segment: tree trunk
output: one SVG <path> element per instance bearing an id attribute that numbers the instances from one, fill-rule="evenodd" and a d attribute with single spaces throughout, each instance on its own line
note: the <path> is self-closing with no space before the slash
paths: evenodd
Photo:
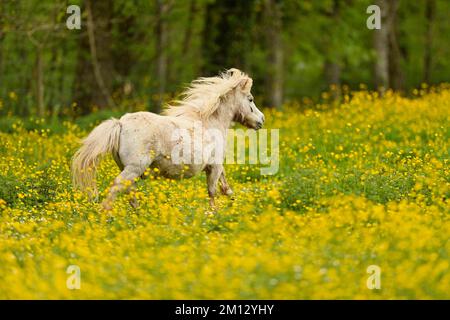
<path id="1" fill-rule="evenodd" d="M 389 24 L 390 28 L 389 33 L 389 84 L 391 89 L 398 90 L 402 90 L 404 87 L 404 75 L 401 66 L 402 55 L 398 41 L 398 8 L 399 4 L 398 0 L 390 0 L 389 5 Z"/>
<path id="2" fill-rule="evenodd" d="M 425 16 L 426 20 L 425 46 L 424 59 L 423 82 L 429 84 L 431 81 L 432 56 L 432 45 L 433 45 L 432 41 L 433 37 L 433 24 L 435 17 L 436 0 L 426 0 Z"/>
<path id="3" fill-rule="evenodd" d="M 118 18 L 117 27 L 117 36 L 120 41 L 120 45 L 114 47 L 113 53 L 114 69 L 117 81 L 113 88 L 115 93 L 120 93 L 120 99 L 131 94 L 135 88 L 135 84 L 131 81 L 130 77 L 133 66 L 137 60 L 136 53 L 132 46 L 137 43 L 146 43 L 145 34 L 138 28 L 137 21 L 138 17 L 134 12 L 126 15 L 123 15 L 124 7 L 120 5 L 114 13 L 114 18 Z"/>
<path id="4" fill-rule="evenodd" d="M 389 84 L 389 31 L 390 29 L 388 15 L 388 0 L 377 0 L 376 3 L 381 9 L 381 29 L 374 29 L 374 48 L 376 53 L 375 70 L 375 85 L 379 91 L 384 92 L 384 90 L 388 88 Z"/>
<path id="5" fill-rule="evenodd" d="M 67 52 L 67 43 L 62 43 L 59 48 L 56 49 L 55 78 L 54 76 L 55 82 L 54 94 L 53 101 L 53 108 L 52 112 L 53 116 L 59 116 L 61 112 L 61 107 L 66 104 L 67 104 L 72 100 L 70 96 L 70 92 L 66 92 L 66 87 L 64 83 L 64 78 L 66 77 L 65 64 L 65 59 Z"/>
<path id="6" fill-rule="evenodd" d="M 328 86 L 332 85 L 336 85 L 336 90 L 340 90 L 339 89 L 341 82 L 341 68 L 339 64 L 330 60 L 327 59 L 324 66 L 325 71 L 325 75 L 326 81 Z"/>
<path id="7" fill-rule="evenodd" d="M 156 112 L 160 112 L 161 109 L 164 102 L 164 94 L 166 93 L 167 71 L 167 34 L 168 32 L 167 27 L 166 16 L 169 11 L 169 4 L 164 0 L 157 0 L 157 20 L 155 33 L 156 39 L 157 64 L 157 68 L 156 72 L 158 81 L 158 88 L 157 90 L 158 98 L 156 102 L 156 106 L 153 111 Z"/>
<path id="8" fill-rule="evenodd" d="M 121 45 L 115 45 L 112 52 L 113 56 L 115 76 L 115 82 L 113 88 L 116 98 L 117 96 L 120 101 L 136 94 L 138 90 L 142 87 L 142 83 L 140 83 L 132 72 L 137 72 L 143 76 L 149 72 L 149 70 L 144 71 L 135 69 L 136 62 L 140 60 L 140 51 L 136 49 L 136 44 L 144 44 L 149 42 L 148 37 L 153 37 L 153 34 L 142 28 L 139 23 L 140 12 L 127 10 L 127 2 L 118 1 L 113 14 L 113 19 L 117 20 L 115 30 L 116 34 L 114 40 L 116 44 L 118 38 Z M 127 104 L 125 110 L 129 111 L 133 110 L 133 104 Z M 151 100 L 148 104 L 153 105 L 155 101 Z"/>
<path id="9" fill-rule="evenodd" d="M 270 107 L 281 108 L 283 101 L 283 52 L 282 29 L 282 17 L 281 2 L 277 0 L 265 0 L 265 6 L 264 10 L 265 14 L 265 21 L 267 28 L 266 33 L 267 61 L 266 96 L 265 103 Z"/>
<path id="10" fill-rule="evenodd" d="M 253 9 L 254 0 L 230 0 L 224 1 L 219 1 L 210 2 L 206 5 L 205 18 L 205 22 L 203 32 L 203 43 L 202 47 L 203 59 L 202 73 L 206 75 L 215 75 L 220 71 L 234 67 L 245 71 L 247 64 L 247 56 L 250 46 L 252 24 L 251 13 Z"/>
<path id="11" fill-rule="evenodd" d="M 58 94 L 57 77 L 58 69 L 57 65 L 58 61 L 58 52 L 59 48 L 56 46 L 51 46 L 50 50 L 50 58 L 48 63 L 47 72 L 47 84 L 48 90 L 46 89 L 47 102 L 45 103 L 52 109 L 49 109 L 49 114 L 52 115 L 54 110 L 52 108 L 58 103 L 58 99 L 57 94 Z"/>
<path id="12" fill-rule="evenodd" d="M 113 107 L 114 103 L 109 92 L 109 89 L 106 84 L 103 76 L 99 60 L 97 53 L 97 43 L 94 30 L 95 30 L 94 19 L 91 0 L 87 0 L 87 9 L 86 7 L 87 15 L 87 19 L 88 21 L 87 26 L 88 36 L 91 58 L 92 65 L 94 74 L 97 84 L 100 89 L 104 99 L 108 106 Z"/>
<path id="13" fill-rule="evenodd" d="M 78 52 L 78 58 L 75 85 L 74 99 L 78 106 L 81 114 L 88 114 L 93 106 L 101 108 L 115 106 L 110 93 L 112 87 L 113 71 L 113 63 L 111 45 L 111 23 L 113 3 L 112 0 L 92 1 L 94 0 L 85 0 L 87 19 L 86 33 L 81 34 Z"/>
<path id="14" fill-rule="evenodd" d="M 38 114 L 40 117 L 44 117 L 45 115 L 44 92 L 43 63 L 42 51 L 42 48 L 43 47 L 40 46 L 36 47 L 36 93 L 38 109 Z"/>
<path id="15" fill-rule="evenodd" d="M 3 4 L 4 3 L 0 2 L 0 82 L 1 84 L 3 80 L 4 68 L 3 60 L 4 50 L 3 42 L 4 40 L 4 33 L 3 29 L 4 21 L 4 11 Z M 4 96 L 3 95 L 2 88 L 0 88 L 0 97 Z"/>
<path id="16" fill-rule="evenodd" d="M 183 47 L 183 53 L 186 54 L 190 49 L 192 37 L 193 28 L 195 16 L 197 12 L 197 0 L 191 0 L 189 6 L 189 12 L 186 30 L 184 35 L 183 44 L 182 49 Z"/>
<path id="17" fill-rule="evenodd" d="M 332 41 L 329 37 L 327 42 L 326 40 L 326 48 L 323 48 L 326 52 L 324 67 L 324 71 L 326 83 L 328 87 L 327 90 L 331 86 L 336 86 L 332 92 L 334 100 L 340 98 L 341 73 L 340 56 L 337 49 L 333 46 Z M 340 11 L 339 0 L 334 0 L 332 6 L 332 10 L 329 16 L 331 23 L 337 28 L 339 28 Z M 333 36 L 332 34 L 329 34 L 328 37 Z"/>

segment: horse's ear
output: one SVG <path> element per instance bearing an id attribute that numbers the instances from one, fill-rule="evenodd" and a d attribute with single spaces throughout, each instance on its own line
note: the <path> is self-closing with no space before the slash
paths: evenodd
<path id="1" fill-rule="evenodd" d="M 228 77 L 233 78 L 231 77 L 237 76 L 241 73 L 240 70 L 239 70 L 235 68 L 230 68 L 232 69 L 228 69 L 225 73 Z"/>
<path id="2" fill-rule="evenodd" d="M 250 78 L 245 78 L 241 80 L 240 80 L 237 86 L 237 87 L 243 91 L 248 92 L 250 92 L 253 82 L 254 81 Z"/>

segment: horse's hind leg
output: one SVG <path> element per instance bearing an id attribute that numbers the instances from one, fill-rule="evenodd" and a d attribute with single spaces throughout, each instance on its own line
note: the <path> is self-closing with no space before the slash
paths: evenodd
<path id="1" fill-rule="evenodd" d="M 125 190 L 130 191 L 134 186 L 135 181 L 142 173 L 146 169 L 139 165 L 127 165 L 119 175 L 115 179 L 113 185 L 110 189 L 109 193 L 105 199 L 102 204 L 105 210 L 109 210 L 112 208 L 112 204 L 116 197 L 119 193 Z"/>

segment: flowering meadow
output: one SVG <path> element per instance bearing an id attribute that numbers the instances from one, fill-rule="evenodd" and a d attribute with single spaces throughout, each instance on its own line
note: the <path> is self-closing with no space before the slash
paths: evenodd
<path id="1" fill-rule="evenodd" d="M 111 212 L 102 211 L 100 203 L 91 202 L 71 188 L 70 159 L 88 130 L 68 121 L 63 124 L 64 130 L 55 132 L 50 128 L 26 129 L 22 121 L 16 121 L 0 135 L 0 298 L 39 299 L 377 299 L 450 299 L 450 223 L 449 188 L 450 88 L 444 85 L 438 88 L 421 88 L 408 98 L 387 91 L 383 97 L 365 90 L 346 94 L 341 105 L 321 104 L 303 112 L 297 104 L 289 104 L 281 111 L 265 110 L 267 128 L 280 128 L 279 172 L 275 175 L 261 176 L 258 165 L 226 165 L 228 179 L 235 192 L 234 198 L 218 197 L 216 214 L 210 214 L 204 174 L 188 180 L 175 181 L 154 177 L 138 182 L 136 195 L 141 205 L 135 210 L 128 203 L 128 195 L 119 196 Z M 107 156 L 100 166 L 97 180 L 102 196 L 119 170 L 111 158 Z M 80 288 L 72 290 L 67 286 L 68 266 L 79 267 Z M 380 269 L 380 289 L 371 289 L 367 286 L 370 265 Z"/>

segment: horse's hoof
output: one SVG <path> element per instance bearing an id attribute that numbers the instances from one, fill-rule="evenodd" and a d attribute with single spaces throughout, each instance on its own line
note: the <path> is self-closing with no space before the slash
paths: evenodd
<path id="1" fill-rule="evenodd" d="M 222 189 L 222 193 L 227 196 L 232 196 L 234 193 L 231 188 L 226 188 L 228 189 Z"/>

